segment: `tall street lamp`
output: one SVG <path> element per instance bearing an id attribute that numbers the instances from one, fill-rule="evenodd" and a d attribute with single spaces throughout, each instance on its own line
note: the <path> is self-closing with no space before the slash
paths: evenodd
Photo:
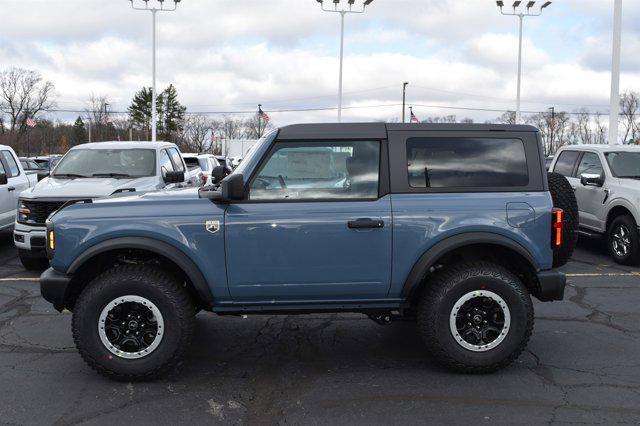
<path id="1" fill-rule="evenodd" d="M 522 49 L 523 27 L 523 22 L 525 17 L 541 16 L 543 10 L 551 4 L 551 1 L 546 1 L 541 7 L 538 13 L 532 13 L 531 10 L 537 1 L 528 1 L 525 7 L 519 11 L 518 10 L 522 2 L 521 0 L 514 1 L 512 6 L 513 12 L 506 13 L 503 11 L 504 1 L 500 0 L 496 2 L 502 15 L 511 16 L 515 16 L 519 18 L 519 39 L 518 62 L 517 93 L 516 116 L 516 123 L 521 123 L 521 85 L 522 63 Z"/>
<path id="2" fill-rule="evenodd" d="M 609 144 L 612 145 L 618 144 L 619 118 L 619 113 L 620 91 L 619 91 L 621 52 L 621 38 L 622 16 L 622 0 L 615 0 L 614 5 L 614 28 L 612 52 L 611 92 L 610 100 L 609 139 Z"/>
<path id="3" fill-rule="evenodd" d="M 346 0 L 346 6 L 339 7 L 341 0 L 330 0 L 333 4 L 333 8 L 326 8 L 323 0 L 315 0 L 320 4 L 322 9 L 324 12 L 339 13 L 341 17 L 341 30 L 340 51 L 339 82 L 338 105 L 338 122 L 342 122 L 342 109 L 343 87 L 343 69 L 344 47 L 344 34 L 345 18 L 346 14 L 354 13 L 355 14 L 360 14 L 364 13 L 367 6 L 373 2 L 373 0 L 365 0 L 362 5 L 361 9 L 354 10 L 353 7 L 355 3 L 355 0 Z"/>
<path id="4" fill-rule="evenodd" d="M 402 123 L 405 123 L 406 117 L 406 89 L 409 84 L 409 82 L 404 82 L 403 85 L 403 89 L 402 116 Z"/>
<path id="5" fill-rule="evenodd" d="M 152 15 L 152 108 L 152 140 L 154 143 L 157 139 L 157 107 L 156 102 L 157 98 L 156 83 L 156 16 L 158 12 L 171 12 L 176 10 L 178 4 L 182 0 L 173 0 L 173 6 L 165 9 L 165 0 L 151 0 L 156 2 L 150 6 L 149 4 L 150 0 L 143 0 L 137 4 L 133 0 L 129 0 L 131 7 L 135 10 L 149 11 Z"/>

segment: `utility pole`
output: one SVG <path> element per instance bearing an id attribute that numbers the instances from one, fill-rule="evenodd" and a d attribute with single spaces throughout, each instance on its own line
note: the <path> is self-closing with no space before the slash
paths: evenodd
<path id="1" fill-rule="evenodd" d="M 258 107 L 258 139 L 260 138 L 261 130 L 261 104 L 259 104 Z"/>
<path id="2" fill-rule="evenodd" d="M 343 83 L 343 73 L 344 49 L 345 16 L 348 14 L 363 14 L 367 6 L 373 2 L 373 0 L 364 0 L 362 9 L 358 10 L 353 10 L 353 6 L 356 0 L 347 0 L 348 7 L 340 10 L 337 8 L 341 0 L 333 0 L 334 8 L 330 9 L 325 8 L 324 4 L 324 0 L 316 0 L 321 6 L 323 12 L 339 13 L 341 17 L 341 26 L 340 49 L 339 81 L 338 98 L 338 122 L 342 122 Z"/>
<path id="3" fill-rule="evenodd" d="M 409 83 L 408 82 L 404 82 L 403 85 L 403 100 L 402 105 L 403 103 L 402 110 L 402 123 L 405 123 L 406 121 L 406 89 Z"/>
<path id="4" fill-rule="evenodd" d="M 156 49 L 157 45 L 156 40 L 156 16 L 158 12 L 171 12 L 176 10 L 178 4 L 182 0 L 173 0 L 174 5 L 173 8 L 169 8 L 165 9 L 164 6 L 165 0 L 156 0 L 160 7 L 149 7 L 149 0 L 144 0 L 144 6 L 142 7 L 134 5 L 134 0 L 129 0 L 133 9 L 138 10 L 149 11 L 152 15 L 152 107 L 151 105 L 152 113 L 152 140 L 154 143 L 157 139 L 157 107 L 156 103 L 157 101 L 156 78 Z"/>
<path id="5" fill-rule="evenodd" d="M 550 146 L 549 144 L 550 153 L 554 151 L 554 138 L 555 118 L 555 107 L 552 107 L 548 109 L 552 110 L 551 111 L 550 133 Z"/>
<path id="6" fill-rule="evenodd" d="M 614 15 L 612 57 L 611 86 L 610 105 L 609 132 L 609 144 L 612 145 L 618 144 L 619 120 L 619 113 L 620 91 L 619 87 L 620 75 L 621 49 L 622 6 L 622 0 L 615 0 L 614 7 Z"/>
<path id="7" fill-rule="evenodd" d="M 542 11 L 552 3 L 551 1 L 546 1 L 541 7 L 539 13 L 531 13 L 531 8 L 535 6 L 536 1 L 528 1 L 526 7 L 526 12 L 522 11 L 518 12 L 517 8 L 521 5 L 522 1 L 518 0 L 514 2 L 512 6 L 514 12 L 510 13 L 506 13 L 503 11 L 504 1 L 500 0 L 495 2 L 499 8 L 502 15 L 509 16 L 515 16 L 519 18 L 519 37 L 518 60 L 517 90 L 516 109 L 516 124 L 521 123 L 521 91 L 522 69 L 522 50 L 523 28 L 524 18 L 538 16 L 542 15 Z"/>

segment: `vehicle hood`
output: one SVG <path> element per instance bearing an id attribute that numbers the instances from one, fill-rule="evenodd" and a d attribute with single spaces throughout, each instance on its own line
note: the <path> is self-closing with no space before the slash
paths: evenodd
<path id="1" fill-rule="evenodd" d="M 123 193 L 100 199 L 94 201 L 94 204 L 112 203 L 116 202 L 119 203 L 126 202 L 124 203 L 147 202 L 182 201 L 199 199 L 198 188 L 194 187 L 188 187 L 190 188 L 167 189 L 151 192 Z"/>
<path id="2" fill-rule="evenodd" d="M 47 177 L 39 182 L 32 188 L 22 193 L 21 196 L 27 198 L 96 198 L 108 196 L 118 190 L 131 189 L 138 191 L 149 191 L 158 189 L 159 184 L 155 176 L 147 177 L 126 179 L 106 178 L 79 178 L 75 179 Z"/>

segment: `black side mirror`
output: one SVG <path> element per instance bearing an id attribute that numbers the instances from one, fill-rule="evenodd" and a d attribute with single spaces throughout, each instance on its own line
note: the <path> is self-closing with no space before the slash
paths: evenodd
<path id="1" fill-rule="evenodd" d="M 220 166 L 215 166 L 212 170 L 211 177 L 212 175 L 212 180 L 213 184 L 217 184 L 221 182 L 228 174 L 224 166 L 218 165 Z"/>
<path id="2" fill-rule="evenodd" d="M 0 174 L 0 185 L 6 185 L 8 183 L 8 179 L 6 174 Z"/>
<path id="3" fill-rule="evenodd" d="M 47 171 L 40 171 L 42 172 L 37 172 L 37 178 L 38 182 L 44 179 L 45 178 L 50 176 L 50 173 Z"/>
<path id="4" fill-rule="evenodd" d="M 164 178 L 164 182 L 168 184 L 173 183 L 180 183 L 184 182 L 185 176 L 184 172 L 182 171 L 167 171 L 165 174 Z"/>
<path id="5" fill-rule="evenodd" d="M 602 187 L 604 184 L 604 178 L 603 176 L 598 174 L 593 174 L 585 173 L 581 175 L 581 184 L 584 186 L 595 186 Z"/>
<path id="6" fill-rule="evenodd" d="M 222 180 L 221 185 L 222 198 L 226 200 L 233 201 L 237 201 L 245 199 L 246 194 L 245 193 L 243 176 L 239 174 L 231 174 Z"/>

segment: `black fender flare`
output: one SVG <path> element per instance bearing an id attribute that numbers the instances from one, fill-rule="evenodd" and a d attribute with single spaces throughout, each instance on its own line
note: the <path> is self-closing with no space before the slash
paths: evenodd
<path id="1" fill-rule="evenodd" d="M 532 255 L 519 243 L 507 237 L 497 234 L 478 232 L 464 233 L 449 237 L 437 243 L 425 252 L 414 265 L 405 281 L 401 294 L 403 298 L 408 299 L 412 297 L 415 290 L 419 287 L 430 268 L 443 256 L 456 249 L 468 246 L 480 244 L 489 244 L 501 246 L 511 250 L 519 254 L 529 262 L 535 270 L 539 270 Z"/>
<path id="2" fill-rule="evenodd" d="M 156 239 L 144 237 L 122 237 L 108 240 L 99 243 L 89 248 L 76 258 L 67 270 L 67 275 L 72 275 L 83 265 L 88 261 L 99 254 L 114 250 L 123 249 L 139 249 L 149 251 L 167 258 L 173 262 L 182 270 L 192 283 L 195 290 L 203 303 L 209 306 L 213 306 L 213 297 L 207 282 L 198 266 L 180 249 L 174 246 Z"/>

